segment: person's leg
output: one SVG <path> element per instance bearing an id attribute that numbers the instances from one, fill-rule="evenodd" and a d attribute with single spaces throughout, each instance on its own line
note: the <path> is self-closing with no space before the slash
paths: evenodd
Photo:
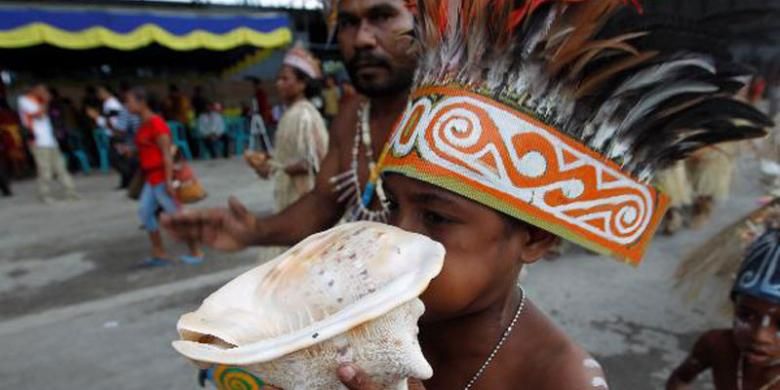
<path id="1" fill-rule="evenodd" d="M 206 137 L 204 140 L 204 144 L 210 156 L 215 159 L 219 157 L 217 153 L 216 143 L 216 139 L 211 137 Z"/>
<path id="2" fill-rule="evenodd" d="M 11 186 L 10 188 L 9 169 L 10 165 L 7 160 L 4 156 L 0 158 L 0 192 L 2 192 L 3 196 L 12 196 Z"/>
<path id="3" fill-rule="evenodd" d="M 164 213 L 171 214 L 178 212 L 180 210 L 180 206 L 177 202 L 167 191 L 164 185 L 155 187 L 154 193 L 157 203 L 162 209 Z M 189 264 L 195 264 L 201 262 L 204 254 L 197 244 L 193 242 L 188 242 L 189 256 L 183 256 L 181 260 Z"/>
<path id="4" fill-rule="evenodd" d="M 35 162 L 38 176 L 38 191 L 40 197 L 44 202 L 49 203 L 53 201 L 51 197 L 49 183 L 52 178 L 52 170 L 50 164 L 49 148 L 33 147 L 31 151 Z"/>
<path id="5" fill-rule="evenodd" d="M 53 149 L 51 163 L 55 174 L 60 182 L 66 190 L 67 196 L 72 200 L 76 200 L 80 198 L 76 191 L 74 182 L 66 166 L 64 157 L 60 151 L 56 149 Z"/>
<path id="6" fill-rule="evenodd" d="M 154 187 L 148 183 L 145 183 L 139 199 L 139 207 L 138 214 L 144 228 L 147 232 L 152 246 L 151 250 L 153 258 L 163 260 L 167 259 L 167 255 L 163 243 L 155 213 L 158 206 L 155 194 Z"/>
<path id="7" fill-rule="evenodd" d="M 222 134 L 218 139 L 221 144 L 224 158 L 229 158 L 230 156 L 229 143 L 229 139 L 227 135 L 228 134 Z"/>

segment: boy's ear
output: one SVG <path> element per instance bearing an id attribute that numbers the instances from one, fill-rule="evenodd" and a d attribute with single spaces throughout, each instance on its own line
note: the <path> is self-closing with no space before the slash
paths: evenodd
<path id="1" fill-rule="evenodd" d="M 560 239 L 556 235 L 536 227 L 528 225 L 526 225 L 526 241 L 521 250 L 519 259 L 522 263 L 529 264 L 534 263 L 540 259 L 559 243 Z"/>

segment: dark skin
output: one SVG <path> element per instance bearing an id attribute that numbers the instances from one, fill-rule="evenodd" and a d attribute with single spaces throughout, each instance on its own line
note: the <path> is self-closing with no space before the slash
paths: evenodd
<path id="1" fill-rule="evenodd" d="M 691 354 L 672 374 L 667 383 L 667 390 L 679 390 L 692 389 L 691 385 L 702 372 L 712 370 L 713 381 L 717 390 L 737 390 L 737 373 L 740 355 L 744 356 L 744 365 L 742 389 L 747 390 L 761 389 L 780 374 L 780 305 L 764 300 L 748 296 L 738 296 L 736 302 L 735 320 L 733 329 L 712 330 L 702 335 L 696 343 Z M 774 384 L 769 390 L 780 389 L 780 384 Z"/>
<path id="2" fill-rule="evenodd" d="M 365 97 L 355 97 L 344 100 L 331 126 L 329 149 L 321 165 L 314 189 L 288 208 L 277 214 L 262 218 L 255 215 L 236 199 L 231 197 L 227 208 L 204 210 L 188 210 L 173 216 L 163 216 L 161 220 L 163 226 L 179 240 L 198 242 L 219 250 L 236 251 L 255 245 L 291 245 L 310 235 L 333 226 L 345 212 L 346 204 L 338 202 L 338 195 L 334 193 L 330 178 L 350 169 L 352 150 L 358 119 L 358 110 Z M 362 92 L 368 94 L 372 107 L 370 121 L 373 155 L 379 156 L 395 122 L 405 108 L 416 56 L 410 51 L 413 41 L 401 33 L 413 29 L 413 16 L 401 0 L 344 0 L 339 5 L 341 19 L 338 40 L 342 55 Z M 359 179 L 364 187 L 369 175 L 363 144 L 359 151 Z"/>
<path id="3" fill-rule="evenodd" d="M 491 209 L 445 190 L 404 176 L 390 175 L 384 183 L 392 206 L 391 223 L 404 229 L 426 235 L 442 243 L 447 250 L 443 270 L 421 297 L 427 309 L 421 320 L 419 339 L 425 356 L 434 369 L 434 377 L 422 383 L 412 380 L 412 388 L 439 389 L 463 388 L 487 358 L 515 314 L 521 299 L 517 286 L 517 277 L 522 267 L 539 259 L 558 241 L 553 235 L 513 220 Z M 525 308 L 507 341 L 474 387 L 486 389 L 537 389 L 542 390 L 595 389 L 593 379 L 605 377 L 600 368 L 584 364 L 590 357 L 554 325 L 527 298 Z M 358 390 L 378 389 L 357 365 L 340 367 L 339 376 L 348 388 Z M 354 375 L 349 379 L 350 369 Z"/>

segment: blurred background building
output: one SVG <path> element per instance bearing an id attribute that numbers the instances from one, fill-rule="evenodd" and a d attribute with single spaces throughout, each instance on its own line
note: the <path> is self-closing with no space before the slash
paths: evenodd
<path id="1" fill-rule="evenodd" d="M 122 83 L 132 85 L 145 85 L 162 96 L 169 83 L 176 82 L 188 94 L 195 85 L 201 85 L 212 98 L 221 100 L 228 106 L 238 106 L 252 94 L 252 84 L 245 82 L 248 76 L 268 80 L 274 78 L 284 50 L 296 41 L 305 41 L 322 58 L 333 58 L 335 50 L 325 45 L 326 29 L 320 13 L 322 7 L 320 0 L 178 0 L 156 1 L 130 0 L 75 0 L 71 1 L 0 1 L 0 76 L 10 94 L 34 81 L 44 81 L 57 88 L 62 95 L 79 100 L 85 84 Z"/>

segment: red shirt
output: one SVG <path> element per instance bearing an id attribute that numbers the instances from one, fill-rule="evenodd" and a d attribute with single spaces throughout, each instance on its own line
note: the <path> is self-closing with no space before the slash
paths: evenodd
<path id="1" fill-rule="evenodd" d="M 140 165 L 146 180 L 149 184 L 154 185 L 160 184 L 165 182 L 165 170 L 163 154 L 157 142 L 158 138 L 164 135 L 171 136 L 170 129 L 162 118 L 158 115 L 154 115 L 140 126 L 137 132 L 135 139 Z"/>

